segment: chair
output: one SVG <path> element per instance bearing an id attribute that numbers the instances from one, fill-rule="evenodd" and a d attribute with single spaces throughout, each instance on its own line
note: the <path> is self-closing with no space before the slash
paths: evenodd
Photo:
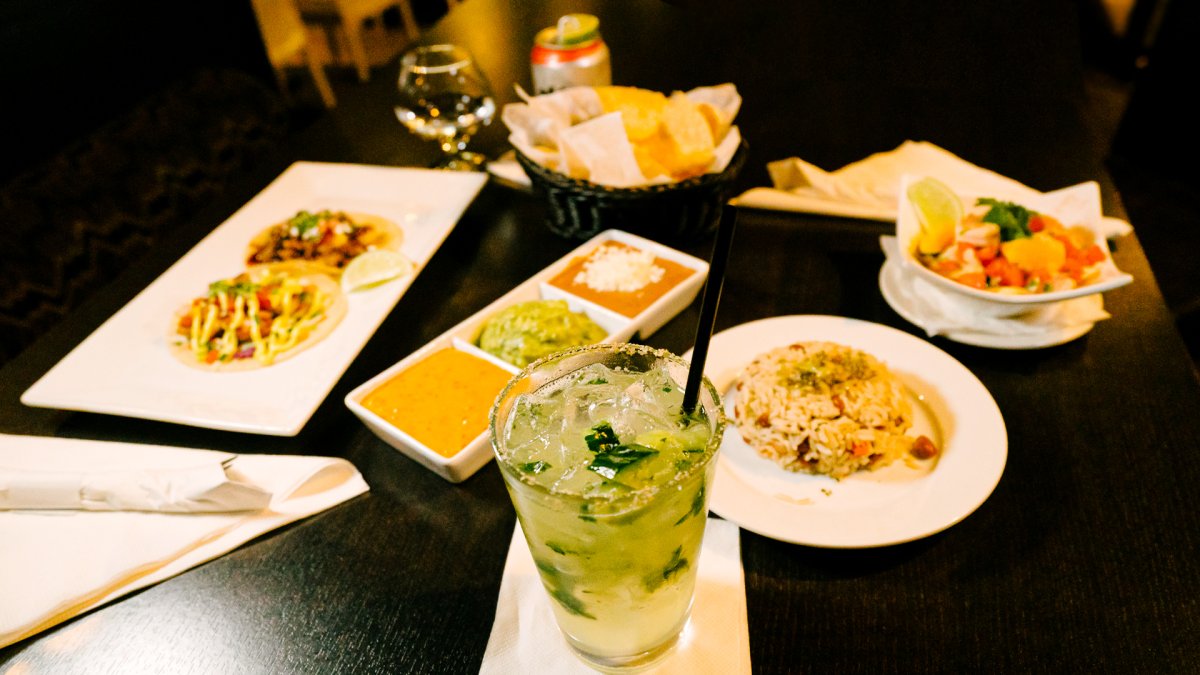
<path id="1" fill-rule="evenodd" d="M 410 0 L 297 0 L 301 13 L 307 17 L 322 17 L 335 16 L 343 31 L 349 48 L 350 57 L 354 64 L 359 81 L 366 82 L 369 78 L 369 65 L 363 40 L 363 23 L 368 18 L 380 18 L 385 10 L 398 5 L 406 35 L 409 40 L 415 41 L 419 36 L 419 29 L 412 8 Z"/>
<path id="2" fill-rule="evenodd" d="M 251 0 L 269 59 L 278 80 L 282 92 L 286 95 L 287 89 L 284 67 L 297 56 L 302 56 L 313 78 L 320 97 L 327 108 L 336 106 L 336 100 L 322 66 L 315 58 L 308 44 L 308 33 L 294 0 Z"/>

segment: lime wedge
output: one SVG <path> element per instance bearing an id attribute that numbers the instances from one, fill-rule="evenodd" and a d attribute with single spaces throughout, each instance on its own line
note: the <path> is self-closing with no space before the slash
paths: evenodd
<path id="1" fill-rule="evenodd" d="M 949 246 L 954 242 L 956 229 L 963 217 L 963 209 L 961 201 L 953 191 L 943 183 L 931 177 L 926 177 L 908 186 L 908 196 L 916 212 L 921 229 L 920 235 L 917 239 L 917 248 L 921 253 L 932 254 L 940 252 Z"/>
<path id="2" fill-rule="evenodd" d="M 564 46 L 574 46 L 593 39 L 598 32 L 599 22 L 598 18 L 593 15 L 576 13 L 563 16 L 559 19 L 556 26 L 557 36 L 557 44 Z"/>
<path id="3" fill-rule="evenodd" d="M 377 249 L 367 251 L 354 258 L 343 271 L 341 279 L 341 286 L 344 291 L 351 292 L 366 289 L 409 274 L 415 269 L 414 263 L 401 253 L 389 250 Z"/>

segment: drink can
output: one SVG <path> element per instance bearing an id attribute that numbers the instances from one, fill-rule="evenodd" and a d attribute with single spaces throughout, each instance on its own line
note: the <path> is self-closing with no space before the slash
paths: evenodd
<path id="1" fill-rule="evenodd" d="M 609 50 L 600 35 L 598 17 L 586 14 L 569 14 L 560 18 L 556 25 L 538 31 L 531 54 L 531 65 L 535 94 L 541 94 L 573 86 L 605 86 L 611 84 L 611 70 Z"/>

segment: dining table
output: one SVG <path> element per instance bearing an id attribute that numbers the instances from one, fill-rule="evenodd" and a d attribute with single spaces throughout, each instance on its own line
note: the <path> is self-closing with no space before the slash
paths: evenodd
<path id="1" fill-rule="evenodd" d="M 833 548 L 792 543 L 740 530 L 751 666 L 755 672 L 1195 672 L 1200 666 L 1200 463 L 1189 460 L 1200 445 L 1200 383 L 1137 238 L 1144 221 L 1110 243 L 1113 259 L 1134 281 L 1103 295 L 1110 317 L 1076 340 L 1036 349 L 994 349 L 931 337 L 893 311 L 879 290 L 880 236 L 894 232 L 895 223 L 740 207 L 714 330 L 772 317 L 803 315 L 845 317 L 887 326 L 932 345 L 965 366 L 993 398 L 1002 416 L 1008 458 L 994 491 L 974 511 L 946 529 L 894 545 Z M 345 395 L 579 246 L 546 228 L 547 205 L 541 196 L 496 180 L 487 184 L 299 433 L 289 436 L 239 433 L 122 416 L 25 406 L 20 395 L 204 237 L 296 160 L 419 168 L 433 165 L 440 150 L 405 131 L 393 114 L 398 61 L 374 68 L 369 82 L 338 84 L 338 103 L 234 184 L 0 370 L 0 433 L 202 448 L 229 452 L 344 457 L 362 473 L 371 491 L 325 512 L 265 534 L 218 558 L 0 649 L 2 673 L 455 673 L 481 670 L 516 516 L 494 461 L 461 483 L 451 483 L 387 445 L 346 408 Z M 669 92 L 732 82 L 744 100 L 736 120 L 749 153 L 736 190 L 771 186 L 766 163 L 795 156 L 830 170 L 913 139 L 933 142 L 966 160 L 1043 191 L 1097 180 L 1106 216 L 1126 217 L 1089 118 L 1077 3 L 1061 0 L 987 0 L 973 3 L 832 1 L 725 3 L 707 1 L 465 0 L 422 33 L 421 42 L 465 45 L 491 83 L 498 106 L 519 101 L 515 85 L 531 90 L 529 54 L 536 33 L 571 11 L 596 15 L 611 55 L 613 83 Z M 696 343 L 700 297 L 642 342 L 682 355 Z M 495 159 L 510 148 L 500 115 L 469 146 Z M 711 257 L 714 237 L 698 236 L 667 244 L 704 260 Z"/>

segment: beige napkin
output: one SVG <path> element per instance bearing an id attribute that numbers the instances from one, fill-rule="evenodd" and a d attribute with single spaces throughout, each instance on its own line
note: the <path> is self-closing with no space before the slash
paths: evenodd
<path id="1" fill-rule="evenodd" d="M 904 280 L 895 289 L 904 305 L 913 313 L 912 322 L 924 330 L 930 337 L 958 331 L 965 331 L 1001 336 L 1027 336 L 1044 335 L 1047 331 L 1079 327 L 1112 317 L 1104 310 L 1100 294 L 1047 304 L 1015 316 L 1001 317 L 983 315 L 952 293 L 945 291 L 907 271 L 895 237 L 885 236 L 879 239 L 889 265 L 897 265 Z"/>
<path id="2" fill-rule="evenodd" d="M 753 188 L 737 198 L 738 205 L 756 208 L 796 211 L 887 221 L 896 220 L 901 176 L 910 174 L 936 177 L 960 194 L 985 194 L 998 190 L 1017 200 L 1023 192 L 1033 197 L 1041 193 L 1016 181 L 968 162 L 934 144 L 922 141 L 906 141 L 893 151 L 877 153 L 829 173 L 799 158 L 790 158 L 768 163 L 774 188 Z M 1133 230 L 1126 221 L 1105 217 L 1101 228 L 1104 236 L 1110 238 L 1127 234 Z"/>
<path id="3" fill-rule="evenodd" d="M 696 592 L 691 618 L 672 653 L 663 661 L 646 672 L 661 674 L 717 673 L 734 675 L 751 673 L 746 603 L 738 526 L 728 521 L 709 518 L 698 565 Z M 581 674 L 595 673 L 571 652 L 559 630 L 523 535 L 518 523 L 512 538 L 500 591 L 495 620 L 483 660 L 480 675 L 526 675 L 530 673 Z"/>
<path id="4" fill-rule="evenodd" d="M 358 471 L 345 460 L 320 457 L 237 455 L 179 448 L 56 438 L 0 435 L 0 468 L 8 475 L 26 475 L 30 472 L 63 472 L 69 467 L 83 474 L 131 472 L 149 467 L 168 473 L 182 468 L 226 463 L 238 482 L 271 495 L 269 506 L 254 511 L 175 513 L 139 511 L 0 510 L 0 646 L 10 644 L 133 591 L 165 579 L 221 555 L 266 532 L 331 507 L 369 490 Z"/>

